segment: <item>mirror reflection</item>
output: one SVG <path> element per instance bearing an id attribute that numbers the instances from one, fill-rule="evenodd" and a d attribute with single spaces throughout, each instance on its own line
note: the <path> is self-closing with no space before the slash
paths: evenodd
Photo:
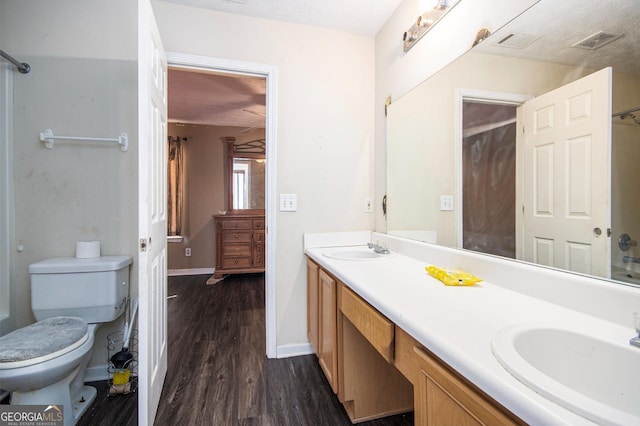
<path id="1" fill-rule="evenodd" d="M 236 141 L 235 137 L 226 137 L 227 165 L 227 204 L 230 211 L 243 210 L 265 210 L 266 145 L 264 138 L 241 142 Z"/>
<path id="2" fill-rule="evenodd" d="M 232 201 L 234 210 L 255 209 L 265 209 L 264 191 L 265 183 L 265 159 L 234 158 L 233 163 L 232 186 L 233 194 Z"/>
<path id="3" fill-rule="evenodd" d="M 640 283 L 640 253 L 636 241 L 640 236 L 637 214 L 640 202 L 635 184 L 640 177 L 640 124 L 640 86 L 640 61 L 638 57 L 640 10 L 633 1 L 604 2 L 573 0 L 562 2 L 543 0 L 473 49 L 393 103 L 387 111 L 387 232 L 442 244 L 502 256 L 629 283 Z M 617 244 L 621 237 L 630 244 Z"/>

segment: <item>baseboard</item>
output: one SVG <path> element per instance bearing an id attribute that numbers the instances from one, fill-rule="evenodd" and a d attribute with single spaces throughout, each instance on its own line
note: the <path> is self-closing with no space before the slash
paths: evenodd
<path id="1" fill-rule="evenodd" d="M 85 382 L 105 381 L 110 379 L 108 371 L 108 367 L 105 363 L 104 365 L 100 365 L 88 367 L 85 374 Z"/>
<path id="2" fill-rule="evenodd" d="M 168 269 L 168 276 L 177 276 L 194 275 L 198 275 L 213 274 L 215 269 L 216 268 L 194 268 L 190 269 Z"/>
<path id="3" fill-rule="evenodd" d="M 314 352 L 312 347 L 309 342 L 304 344 L 293 344 L 287 345 L 277 346 L 276 351 L 276 358 L 285 358 L 297 356 L 313 354 Z"/>

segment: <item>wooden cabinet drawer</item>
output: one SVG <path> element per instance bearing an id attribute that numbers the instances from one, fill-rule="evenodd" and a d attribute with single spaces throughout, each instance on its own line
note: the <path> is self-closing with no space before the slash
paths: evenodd
<path id="1" fill-rule="evenodd" d="M 241 230 L 245 229 L 248 230 L 252 229 L 252 220 L 223 220 L 221 223 L 223 230 L 232 230 L 234 229 Z"/>
<path id="2" fill-rule="evenodd" d="M 521 425 L 525 423 L 470 383 L 462 376 L 434 356 L 423 347 L 417 345 L 414 349 L 418 371 L 417 383 L 414 383 L 415 389 L 415 424 L 419 426 L 460 425 Z"/>
<path id="3" fill-rule="evenodd" d="M 230 243 L 234 242 L 243 243 L 247 243 L 251 242 L 252 236 L 251 232 L 223 232 L 222 235 L 222 243 Z"/>
<path id="4" fill-rule="evenodd" d="M 251 244 L 227 244 L 222 246 L 221 251 L 222 249 L 222 258 L 229 257 L 250 257 L 252 253 L 252 249 Z"/>
<path id="5" fill-rule="evenodd" d="M 393 362 L 394 328 L 394 324 L 352 291 L 343 285 L 341 288 L 341 310 L 343 314 L 369 342 L 384 358 L 388 362 Z"/>
<path id="6" fill-rule="evenodd" d="M 253 223 L 253 229 L 258 230 L 265 230 L 265 221 L 263 220 L 254 220 Z"/>
<path id="7" fill-rule="evenodd" d="M 228 257 L 226 258 L 222 258 L 222 267 L 226 269 L 230 269 L 247 268 L 252 266 L 252 259 L 249 257 Z"/>

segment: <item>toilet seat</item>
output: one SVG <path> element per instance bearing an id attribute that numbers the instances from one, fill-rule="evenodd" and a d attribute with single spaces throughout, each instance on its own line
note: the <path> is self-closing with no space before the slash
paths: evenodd
<path id="1" fill-rule="evenodd" d="M 76 317 L 54 317 L 43 320 L 0 337 L 0 370 L 19 368 L 42 363 L 63 355 L 76 349 L 86 342 L 89 338 L 89 328 L 86 322 Z"/>

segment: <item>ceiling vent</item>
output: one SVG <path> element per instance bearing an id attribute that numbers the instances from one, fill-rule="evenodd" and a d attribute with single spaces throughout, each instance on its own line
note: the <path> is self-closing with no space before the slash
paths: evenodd
<path id="1" fill-rule="evenodd" d="M 607 44 L 612 42 L 617 39 L 622 37 L 622 35 L 615 34 L 603 31 L 598 31 L 598 32 L 572 45 L 574 47 L 591 50 L 595 50 Z"/>
<path id="2" fill-rule="evenodd" d="M 536 36 L 527 34 L 516 34 L 512 33 L 502 38 L 500 41 L 499 41 L 494 44 L 501 47 L 513 48 L 518 49 L 522 49 L 529 45 L 535 41 L 540 37 Z"/>

